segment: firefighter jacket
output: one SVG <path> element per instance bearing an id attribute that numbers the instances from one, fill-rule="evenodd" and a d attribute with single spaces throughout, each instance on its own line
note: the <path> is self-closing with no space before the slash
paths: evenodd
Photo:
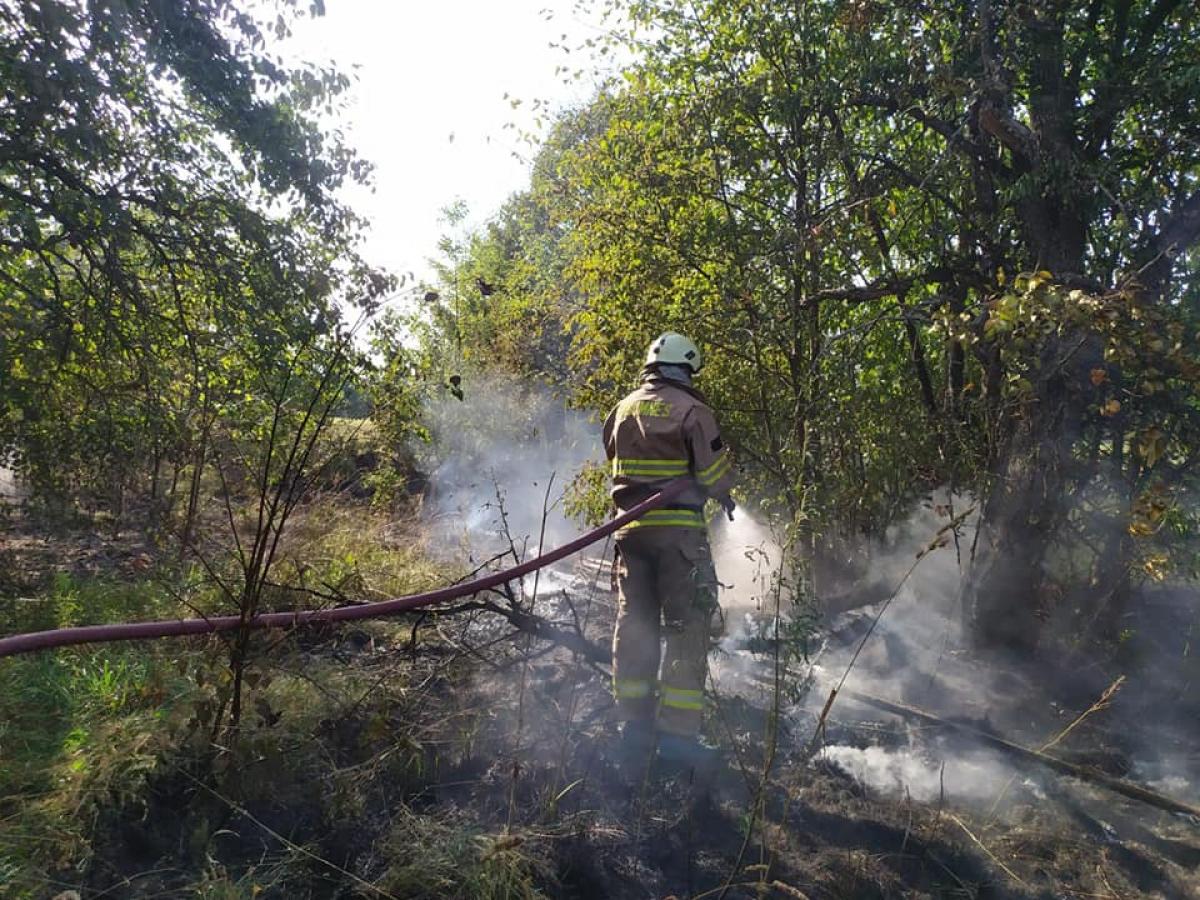
<path id="1" fill-rule="evenodd" d="M 615 407 L 604 422 L 603 435 L 606 452 L 612 464 L 612 498 L 619 511 L 626 511 L 647 498 L 667 482 L 688 475 L 694 483 L 666 507 L 648 512 L 627 528 L 655 525 L 706 528 L 703 509 L 706 498 L 727 499 L 733 484 L 731 460 L 721 438 L 714 415 L 699 391 L 651 371 L 643 375 L 642 384 Z"/>

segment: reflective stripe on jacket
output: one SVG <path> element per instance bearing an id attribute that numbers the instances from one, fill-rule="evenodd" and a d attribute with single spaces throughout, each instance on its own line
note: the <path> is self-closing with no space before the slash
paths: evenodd
<path id="1" fill-rule="evenodd" d="M 698 390 L 650 372 L 643 376 L 642 384 L 611 411 L 604 424 L 603 435 L 606 452 L 612 464 L 612 499 L 619 510 L 627 510 L 648 497 L 659 485 L 679 477 L 690 475 L 695 483 L 669 506 L 646 514 L 627 528 L 651 525 L 704 528 L 703 505 L 707 498 L 724 499 L 733 487 L 732 463 L 711 410 Z"/>

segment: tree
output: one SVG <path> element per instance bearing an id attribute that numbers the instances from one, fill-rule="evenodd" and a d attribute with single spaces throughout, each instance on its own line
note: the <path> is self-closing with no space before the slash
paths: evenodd
<path id="1" fill-rule="evenodd" d="M 984 518 L 966 595 L 982 640 L 1021 643 L 1039 634 L 1035 613 L 1053 603 L 1093 616 L 1146 557 L 1133 539 L 1151 507 L 1161 523 L 1180 511 L 1172 495 L 1193 479 L 1196 238 L 1200 232 L 1200 142 L 1197 133 L 1198 12 L 1175 0 L 1029 4 L 993 0 L 887 4 L 833 0 L 806 4 L 646 1 L 619 4 L 634 28 L 619 37 L 636 61 L 585 109 L 565 116 L 544 152 L 550 189 L 536 192 L 554 240 L 555 270 L 519 244 L 504 245 L 490 272 L 527 266 L 564 275 L 581 403 L 600 410 L 620 394 L 649 337 L 668 326 L 688 331 L 711 350 L 703 379 L 760 494 L 777 497 L 806 534 L 813 559 L 837 576 L 836 547 L 886 527 L 921 493 L 936 485 L 973 489 L 981 495 Z M 1092 597 L 1064 599 L 1061 566 L 1085 558 Z M 1156 343 L 1147 321 L 1173 339 Z"/>
<path id="2" fill-rule="evenodd" d="M 366 267 L 353 251 L 359 222 L 335 197 L 342 182 L 367 178 L 369 168 L 314 122 L 315 111 L 330 107 L 349 82 L 336 71 L 303 67 L 289 71 L 264 51 L 265 36 L 251 16 L 225 0 L 167 3 L 87 4 L 65 0 L 0 4 L 0 84 L 7 121 L 14 123 L 0 139 L 0 237 L 7 251 L 0 267 L 0 446 L 17 449 L 22 467 L 42 492 L 73 498 L 81 486 L 97 486 L 115 495 L 149 475 L 151 497 L 158 497 L 164 464 L 190 473 L 192 507 L 215 421 L 246 386 L 230 355 L 242 343 L 294 342 L 330 330 L 340 317 L 338 298 L 368 303 L 388 289 L 390 279 Z M 287 11 L 273 25 L 280 35 L 287 30 Z"/>

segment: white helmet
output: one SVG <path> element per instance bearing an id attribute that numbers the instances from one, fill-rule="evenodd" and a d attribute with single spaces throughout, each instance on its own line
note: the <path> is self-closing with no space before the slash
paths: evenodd
<path id="1" fill-rule="evenodd" d="M 666 332 L 651 342 L 647 354 L 645 365 L 666 364 L 688 366 L 693 373 L 698 373 L 702 366 L 702 357 L 699 349 L 689 338 L 674 332 Z"/>

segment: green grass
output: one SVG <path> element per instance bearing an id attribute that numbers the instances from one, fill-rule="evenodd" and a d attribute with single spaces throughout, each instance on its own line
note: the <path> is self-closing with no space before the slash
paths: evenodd
<path id="1" fill-rule="evenodd" d="M 427 590 L 447 583 L 461 573 L 448 565 L 431 560 L 426 554 L 412 523 L 404 519 L 390 521 L 379 512 L 368 512 L 361 507 L 321 504 L 299 512 L 289 527 L 284 549 L 293 560 L 303 560 L 302 570 L 286 562 L 277 569 L 289 585 L 301 585 L 328 592 L 331 587 L 351 600 L 364 601 L 379 600 Z"/>
<path id="2" fill-rule="evenodd" d="M 0 797 L 24 790 L 45 788 L 47 775 L 61 758 L 71 758 L 76 771 L 84 764 L 78 760 L 97 721 L 118 721 L 127 716 L 163 715 L 188 687 L 170 667 L 171 658 L 144 645 L 112 644 L 69 648 L 0 660 Z M 176 613 L 177 605 L 163 590 L 149 583 L 119 584 L 103 580 L 81 582 L 61 573 L 54 577 L 51 589 L 41 599 L 0 601 L 9 604 L 14 631 L 30 631 L 88 623 L 123 621 Z"/>
<path id="3" fill-rule="evenodd" d="M 177 669 L 175 656 L 164 649 L 132 643 L 68 648 L 0 660 L 0 895 L 39 896 L 47 872 L 88 860 L 90 832 L 104 805 L 136 798 L 169 740 L 166 723 L 188 703 L 196 688 Z M 41 598 L 3 600 L 15 631 L 24 631 L 174 614 L 175 603 L 161 588 L 149 583 L 117 583 L 106 580 L 81 581 L 59 573 Z"/>
<path id="4" fill-rule="evenodd" d="M 258 652 L 274 648 L 249 669 L 243 725 L 230 745 L 214 754 L 208 738 L 230 681 L 226 648 L 219 640 L 169 640 L 65 648 L 0 660 L 0 898 L 41 898 L 78 884 L 92 865 L 106 822 L 152 808 L 148 785 L 168 783 L 180 770 L 206 773 L 231 801 L 251 807 L 301 810 L 313 821 L 338 821 L 355 815 L 375 768 L 392 786 L 420 776 L 420 747 L 389 751 L 370 771 L 334 762 L 322 730 L 352 708 L 356 717 L 381 727 L 363 729 L 362 746 L 338 751 L 371 755 L 398 739 L 389 720 L 392 690 L 381 690 L 377 676 L 325 657 L 300 653 L 295 642 L 262 632 L 254 638 Z M 447 569 L 425 558 L 410 524 L 396 524 L 362 507 L 325 502 L 299 512 L 287 537 L 285 552 L 272 580 L 327 593 L 331 587 L 348 599 L 371 600 L 421 590 L 445 582 Z M 180 597 L 206 612 L 223 609 L 218 593 L 198 583 L 197 573 L 165 571 L 138 581 L 51 575 L 40 597 L 0 597 L 0 619 L 12 633 L 84 624 L 160 619 L 189 614 Z M 185 851 L 173 863 L 190 878 L 189 896 L 250 898 L 265 887 L 279 887 L 309 872 L 312 863 L 284 849 L 271 865 L 224 856 L 233 845 L 201 803 L 162 826 L 183 836 Z M 298 590 L 275 590 L 266 600 L 280 607 L 328 605 L 329 600 Z M 384 642 L 407 630 L 391 621 L 360 623 Z"/>
<path id="5" fill-rule="evenodd" d="M 160 586 L 148 580 L 132 582 L 100 578 L 80 580 L 65 572 L 57 572 L 50 579 L 48 588 L 40 597 L 0 597 L 0 620 L 9 624 L 6 630 L 13 632 L 35 631 L 84 624 L 95 624 L 136 620 L 157 614 L 174 615 L 178 605 Z"/>

